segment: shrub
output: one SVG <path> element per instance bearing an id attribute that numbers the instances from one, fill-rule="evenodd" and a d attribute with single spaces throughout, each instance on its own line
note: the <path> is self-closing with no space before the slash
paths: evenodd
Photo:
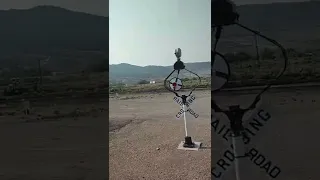
<path id="1" fill-rule="evenodd" d="M 141 80 L 137 83 L 140 84 L 149 84 L 149 81 L 145 80 Z"/>

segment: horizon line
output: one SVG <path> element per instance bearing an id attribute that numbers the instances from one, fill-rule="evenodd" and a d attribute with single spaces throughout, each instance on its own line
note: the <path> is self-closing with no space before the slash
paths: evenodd
<path id="1" fill-rule="evenodd" d="M 172 66 L 174 63 L 171 65 L 149 65 L 143 66 L 134 64 L 126 63 L 119 63 L 117 64 L 109 64 L 109 66 L 114 65 L 119 65 L 124 64 L 136 66 L 142 67 L 155 66 L 162 66 L 163 67 L 168 66 Z M 184 64 L 193 63 L 203 63 L 212 62 L 210 61 L 201 61 L 199 62 L 184 62 Z"/>
<path id="2" fill-rule="evenodd" d="M 14 10 L 18 11 L 31 10 L 38 7 L 50 7 L 62 9 L 68 11 L 77 13 L 81 13 L 85 14 L 90 15 L 101 17 L 109 18 L 109 16 L 102 15 L 98 14 L 95 14 L 87 12 L 76 10 L 71 9 L 55 5 L 35 5 L 29 8 L 14 8 L 0 9 L 0 11 L 14 11 Z"/>

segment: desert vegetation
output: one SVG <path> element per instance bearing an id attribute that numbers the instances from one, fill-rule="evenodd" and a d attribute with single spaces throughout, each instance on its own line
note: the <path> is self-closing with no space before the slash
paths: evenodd
<path id="1" fill-rule="evenodd" d="M 256 54 L 251 54 L 246 52 L 228 53 L 224 54 L 227 60 L 230 64 L 231 72 L 230 81 L 226 87 L 228 88 L 237 87 L 250 86 L 263 85 L 273 80 L 276 76 L 283 66 L 283 59 L 279 51 L 271 48 L 263 48 L 260 53 L 260 59 L 256 59 Z M 287 69 L 283 76 L 275 83 L 280 84 L 304 83 L 307 82 L 320 82 L 320 50 L 311 50 L 299 51 L 292 48 L 288 48 L 287 52 L 289 60 Z M 138 84 L 128 85 L 124 83 L 115 83 L 110 85 L 109 93 L 115 93 L 113 92 L 121 93 L 142 92 L 155 91 L 161 91 L 165 90 L 163 86 L 163 80 L 154 84 L 149 84 L 149 81 L 145 79 L 140 80 Z M 184 88 L 191 88 L 198 83 L 196 78 L 183 78 Z M 199 85 L 199 89 L 209 89 L 211 85 L 211 77 L 202 77 L 202 81 Z"/>

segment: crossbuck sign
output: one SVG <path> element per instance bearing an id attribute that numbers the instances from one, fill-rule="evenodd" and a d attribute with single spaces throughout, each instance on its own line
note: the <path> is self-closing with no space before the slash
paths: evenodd
<path id="1" fill-rule="evenodd" d="M 191 109 L 190 105 L 195 101 L 195 96 L 191 95 L 187 100 L 186 104 L 185 105 L 187 108 L 187 110 L 184 110 L 183 107 L 183 103 L 181 98 L 175 97 L 173 99 L 177 104 L 181 106 L 181 107 L 180 111 L 176 114 L 176 118 L 179 119 L 180 119 L 180 117 L 184 114 L 182 113 L 188 112 L 193 116 L 195 117 L 193 118 L 198 118 L 199 116 L 195 111 Z"/>

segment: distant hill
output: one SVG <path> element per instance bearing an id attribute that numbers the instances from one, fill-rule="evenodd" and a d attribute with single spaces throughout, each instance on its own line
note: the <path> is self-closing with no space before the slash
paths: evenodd
<path id="1" fill-rule="evenodd" d="M 1 26 L 0 31 L 0 67 L 14 66 L 18 63 L 20 66 L 37 64 L 35 60 L 31 60 L 43 56 L 52 56 L 52 61 L 50 61 L 50 68 L 57 71 L 73 71 L 73 69 L 83 69 L 89 62 L 100 61 L 103 59 L 107 60 L 109 45 L 108 39 L 109 29 L 108 18 L 79 12 L 75 12 L 61 8 L 52 6 L 40 6 L 25 10 L 0 10 L 0 17 Z"/>
<path id="2" fill-rule="evenodd" d="M 53 6 L 40 6 L 29 9 L 23 10 L 0 10 L 0 20 L 1 24 L 0 33 L 0 68 L 16 68 L 26 66 L 37 67 L 37 59 L 47 56 L 51 56 L 50 62 L 44 66 L 45 68 L 52 71 L 60 71 L 71 72 L 85 70 L 93 66 L 99 67 L 106 66 L 108 59 L 108 55 L 109 43 L 108 39 L 109 29 L 109 18 L 78 12 L 76 12 Z M 315 1 L 311 2 L 287 3 L 262 4 L 258 5 L 242 5 L 237 7 L 240 14 L 240 23 L 261 31 L 262 33 L 275 39 L 287 47 L 292 47 L 301 49 L 310 48 L 317 48 L 320 44 L 320 22 L 318 17 L 320 17 L 320 2 Z M 220 52 L 249 51 L 253 51 L 253 35 L 233 26 L 225 27 L 219 47 Z M 110 77 L 149 78 L 162 78 L 171 68 L 154 66 L 140 67 L 132 66 L 127 64 L 110 65 Z M 210 73 L 208 64 L 195 63 L 191 63 L 189 68 L 203 74 Z M 259 38 L 259 46 L 269 46 Z"/>
<path id="3" fill-rule="evenodd" d="M 147 66 L 143 67 L 124 63 L 120 64 L 114 65 L 109 65 L 109 79 L 112 81 L 118 82 L 123 80 L 127 83 L 135 83 L 139 81 L 139 80 L 143 80 L 162 79 L 169 75 L 173 69 L 173 66 Z M 211 72 L 211 68 L 210 62 L 198 62 L 194 63 L 184 63 L 187 67 L 187 69 L 192 71 L 202 76 L 210 76 Z M 190 76 L 190 73 L 188 73 L 182 72 L 182 76 L 180 77 L 186 77 Z"/>

